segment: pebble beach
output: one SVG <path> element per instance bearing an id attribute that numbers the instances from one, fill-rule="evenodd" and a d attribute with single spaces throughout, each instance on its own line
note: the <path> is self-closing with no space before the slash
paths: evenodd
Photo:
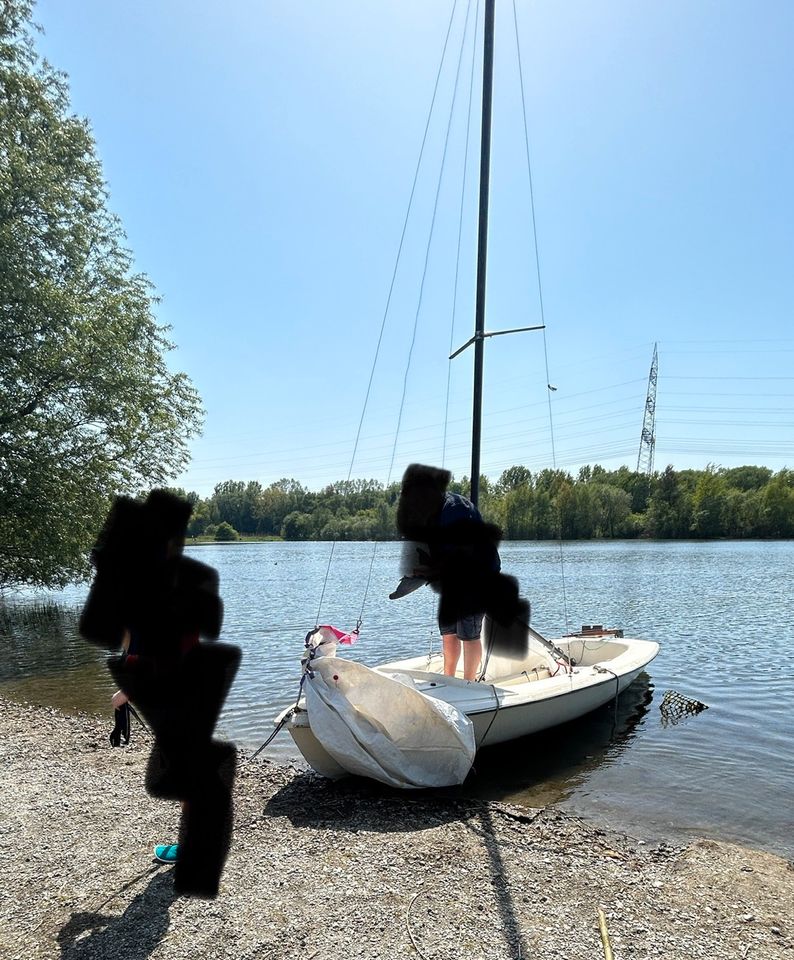
<path id="1" fill-rule="evenodd" d="M 235 835 L 216 901 L 175 897 L 170 868 L 153 860 L 153 845 L 177 838 L 178 804 L 151 799 L 142 787 L 149 742 L 136 726 L 129 746 L 113 750 L 108 743 L 109 719 L 0 699 L 2 810 L 0 822 L 0 956 L 14 960 L 100 960 L 211 958 L 323 960 L 334 958 L 556 958 L 594 960 L 610 949 L 617 960 L 718 958 L 794 959 L 794 865 L 774 855 L 704 838 L 681 846 L 642 841 L 551 809 L 536 810 L 485 801 L 452 799 L 441 792 L 399 793 L 363 781 L 328 782 L 307 771 L 241 755 L 235 779 Z M 598 909 L 603 911 L 608 949 L 599 926 Z"/>

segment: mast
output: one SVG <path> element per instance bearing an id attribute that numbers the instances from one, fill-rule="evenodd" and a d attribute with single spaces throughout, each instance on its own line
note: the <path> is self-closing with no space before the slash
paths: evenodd
<path id="1" fill-rule="evenodd" d="M 474 335 L 449 356 L 450 361 L 474 344 L 474 371 L 471 468 L 471 500 L 477 507 L 479 495 L 483 379 L 484 342 L 487 338 L 509 334 L 545 329 L 544 324 L 485 332 L 485 313 L 489 198 L 494 32 L 494 18 L 495 0 L 486 0 L 485 7 L 480 173 L 477 275 Z"/>
<path id="2" fill-rule="evenodd" d="M 485 1 L 481 142 L 477 273 L 474 344 L 474 377 L 473 400 L 471 475 L 471 500 L 477 507 L 479 491 L 484 349 L 488 222 L 490 163 L 493 71 L 494 27 L 495 0 Z"/>

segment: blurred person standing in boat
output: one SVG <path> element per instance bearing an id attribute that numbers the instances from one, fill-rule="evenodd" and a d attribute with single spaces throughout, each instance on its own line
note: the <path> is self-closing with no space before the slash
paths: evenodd
<path id="1" fill-rule="evenodd" d="M 395 599 L 428 582 L 439 593 L 438 624 L 442 639 L 445 676 L 455 676 L 462 651 L 464 680 L 475 681 L 483 661 L 482 628 L 485 613 L 489 614 L 498 626 L 491 640 L 492 650 L 496 639 L 501 652 L 514 652 L 526 643 L 522 622 L 529 620 L 529 604 L 519 598 L 516 579 L 502 575 L 498 546 L 502 534 L 497 526 L 485 522 L 476 506 L 467 497 L 447 491 L 451 476 L 448 470 L 412 463 L 404 474 L 397 514 L 398 530 L 407 543 L 403 555 L 403 579 L 391 598 Z"/>

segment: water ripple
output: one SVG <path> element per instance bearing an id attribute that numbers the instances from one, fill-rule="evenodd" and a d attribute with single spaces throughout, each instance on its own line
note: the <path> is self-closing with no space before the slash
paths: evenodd
<path id="1" fill-rule="evenodd" d="M 794 601 L 790 587 L 794 542 L 694 543 L 613 542 L 568 544 L 564 549 L 567 610 L 562 601 L 559 548 L 556 544 L 506 543 L 501 548 L 504 569 L 518 578 L 524 594 L 532 600 L 534 626 L 551 636 L 592 621 L 625 628 L 627 634 L 659 640 L 663 647 L 645 679 L 621 697 L 616 717 L 609 707 L 558 730 L 484 753 L 466 790 L 531 803 L 556 801 L 642 833 L 690 831 L 726 836 L 794 856 L 790 811 L 794 779 L 794 740 L 790 716 L 794 693 Z M 258 746 L 271 731 L 273 715 L 293 701 L 298 687 L 303 637 L 314 623 L 331 545 L 310 543 L 210 545 L 188 551 L 219 570 L 225 607 L 224 639 L 241 645 L 244 659 L 221 720 L 225 731 L 246 747 Z M 3 632 L 0 689 L 7 694 L 77 708 L 106 710 L 110 684 L 99 653 L 77 638 L 74 612 L 83 603 L 85 587 L 50 594 L 19 592 L 13 602 L 19 610 L 43 603 L 60 603 L 65 611 L 53 630 L 39 630 L 34 620 Z M 438 644 L 434 625 L 435 599 L 427 589 L 395 603 L 386 598 L 398 579 L 399 544 L 377 546 L 360 644 L 348 653 L 368 664 L 420 653 Z M 351 628 L 359 615 L 374 545 L 345 542 L 336 546 L 320 620 Z M 676 725 L 663 725 L 657 705 L 668 688 L 707 703 L 709 709 Z M 294 756 L 291 740 L 283 734 L 268 751 L 273 755 Z"/>

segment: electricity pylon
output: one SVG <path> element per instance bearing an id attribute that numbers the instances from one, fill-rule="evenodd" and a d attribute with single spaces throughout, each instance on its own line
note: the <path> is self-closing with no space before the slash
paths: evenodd
<path id="1" fill-rule="evenodd" d="M 643 424 L 640 441 L 637 464 L 637 473 L 645 473 L 649 478 L 653 471 L 655 440 L 655 419 L 656 391 L 658 372 L 657 344 L 655 343 L 649 376 Z"/>

